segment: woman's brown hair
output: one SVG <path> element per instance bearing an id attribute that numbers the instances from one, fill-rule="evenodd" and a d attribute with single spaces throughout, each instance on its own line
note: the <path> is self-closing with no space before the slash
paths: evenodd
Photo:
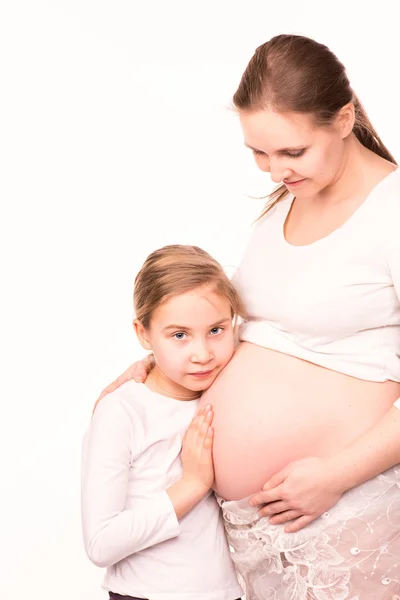
<path id="1" fill-rule="evenodd" d="M 244 310 L 242 302 L 238 293 L 220 264 L 206 252 L 197 246 L 183 245 L 168 245 L 156 250 L 149 255 L 135 278 L 134 295 L 134 305 L 136 317 L 147 330 L 150 325 L 151 317 L 159 305 L 170 298 L 188 292 L 202 286 L 208 285 L 213 287 L 215 292 L 226 298 L 230 302 L 232 318 L 236 316 L 244 316 Z"/>
<path id="2" fill-rule="evenodd" d="M 330 125 L 340 109 L 352 101 L 355 109 L 355 122 L 353 131 L 357 138 L 364 146 L 390 162 L 397 164 L 393 157 L 381 140 L 371 123 L 365 110 L 352 89 L 344 66 L 328 47 L 304 36 L 283 34 L 275 37 L 257 48 L 243 74 L 238 88 L 233 98 L 234 107 L 241 111 L 252 111 L 271 109 L 281 112 L 292 112 L 307 113 L 313 116 L 317 125 Z M 268 196 L 269 202 L 263 214 L 289 193 L 286 187 L 283 183 Z"/>

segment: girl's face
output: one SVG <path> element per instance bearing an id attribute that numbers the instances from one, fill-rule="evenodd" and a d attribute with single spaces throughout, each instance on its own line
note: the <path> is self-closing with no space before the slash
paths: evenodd
<path id="1" fill-rule="evenodd" d="M 143 346 L 154 353 L 156 365 L 152 375 L 163 390 L 171 394 L 184 395 L 187 390 L 200 392 L 208 388 L 231 358 L 234 351 L 234 335 L 230 303 L 226 298 L 218 294 L 212 287 L 203 286 L 186 293 L 172 297 L 164 302 L 153 312 L 149 329 L 145 330 L 139 322 L 135 322 L 136 331 Z"/>
<path id="2" fill-rule="evenodd" d="M 270 110 L 264 110 L 256 112 L 239 112 L 240 120 L 244 135 L 245 145 L 252 149 L 258 166 L 263 172 L 268 172 L 275 183 L 284 183 L 297 198 L 314 196 L 335 183 L 345 167 L 345 148 L 344 139 L 351 133 L 353 112 L 350 105 L 349 110 L 343 110 L 329 127 L 316 126 L 310 115 L 292 112 L 281 113 Z"/>

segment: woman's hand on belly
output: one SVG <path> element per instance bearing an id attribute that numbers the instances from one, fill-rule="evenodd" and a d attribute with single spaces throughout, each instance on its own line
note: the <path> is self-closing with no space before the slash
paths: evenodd
<path id="1" fill-rule="evenodd" d="M 249 501 L 252 506 L 266 505 L 260 508 L 259 513 L 262 517 L 269 516 L 271 524 L 282 524 L 291 521 L 285 528 L 286 532 L 290 533 L 298 531 L 320 516 L 337 502 L 346 489 L 341 489 L 337 478 L 333 476 L 330 466 L 329 457 L 324 458 L 308 457 L 291 463 L 270 478 L 263 486 L 263 490 L 254 495 Z"/>

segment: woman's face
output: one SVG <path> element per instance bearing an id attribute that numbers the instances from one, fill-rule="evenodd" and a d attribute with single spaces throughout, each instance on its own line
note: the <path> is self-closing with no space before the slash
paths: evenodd
<path id="1" fill-rule="evenodd" d="M 272 180 L 276 183 L 284 183 L 290 192 L 299 197 L 307 197 L 316 195 L 328 186 L 333 185 L 339 177 L 345 162 L 345 148 L 344 139 L 349 133 L 346 121 L 339 117 L 328 127 L 316 126 L 310 115 L 301 113 L 281 113 L 270 110 L 264 110 L 255 112 L 248 112 L 240 111 L 239 115 L 244 137 L 245 144 L 253 151 L 257 165 L 262 171 L 270 173 Z"/>

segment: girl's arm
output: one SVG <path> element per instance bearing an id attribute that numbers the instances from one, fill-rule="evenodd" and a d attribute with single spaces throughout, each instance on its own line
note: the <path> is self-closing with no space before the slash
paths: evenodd
<path id="1" fill-rule="evenodd" d="M 129 413 L 116 396 L 110 395 L 103 399 L 93 417 L 88 431 L 84 439 L 82 461 L 82 484 L 81 505 L 83 536 L 86 551 L 89 557 L 97 566 L 106 567 L 116 563 L 127 556 L 144 548 L 179 535 L 179 524 L 171 502 L 166 492 L 158 492 L 135 499 L 133 507 L 125 509 L 128 487 L 130 467 L 139 453 L 144 435 L 139 417 L 129 408 Z"/>
<path id="2" fill-rule="evenodd" d="M 141 422 L 130 405 L 128 411 L 117 398 L 111 395 L 103 400 L 96 411 L 84 440 L 82 470 L 82 522 L 85 547 L 88 556 L 97 566 L 107 567 L 134 553 L 180 535 L 179 519 L 191 509 L 209 490 L 207 481 L 200 478 L 196 470 L 198 461 L 206 462 L 201 450 L 205 446 L 205 454 L 211 457 L 211 437 L 209 431 L 210 416 L 202 413 L 191 430 L 190 443 L 195 446 L 195 451 L 191 451 L 191 466 L 179 481 L 166 490 L 142 495 L 133 500 L 129 508 L 125 508 L 131 466 L 139 453 L 143 438 Z"/>

